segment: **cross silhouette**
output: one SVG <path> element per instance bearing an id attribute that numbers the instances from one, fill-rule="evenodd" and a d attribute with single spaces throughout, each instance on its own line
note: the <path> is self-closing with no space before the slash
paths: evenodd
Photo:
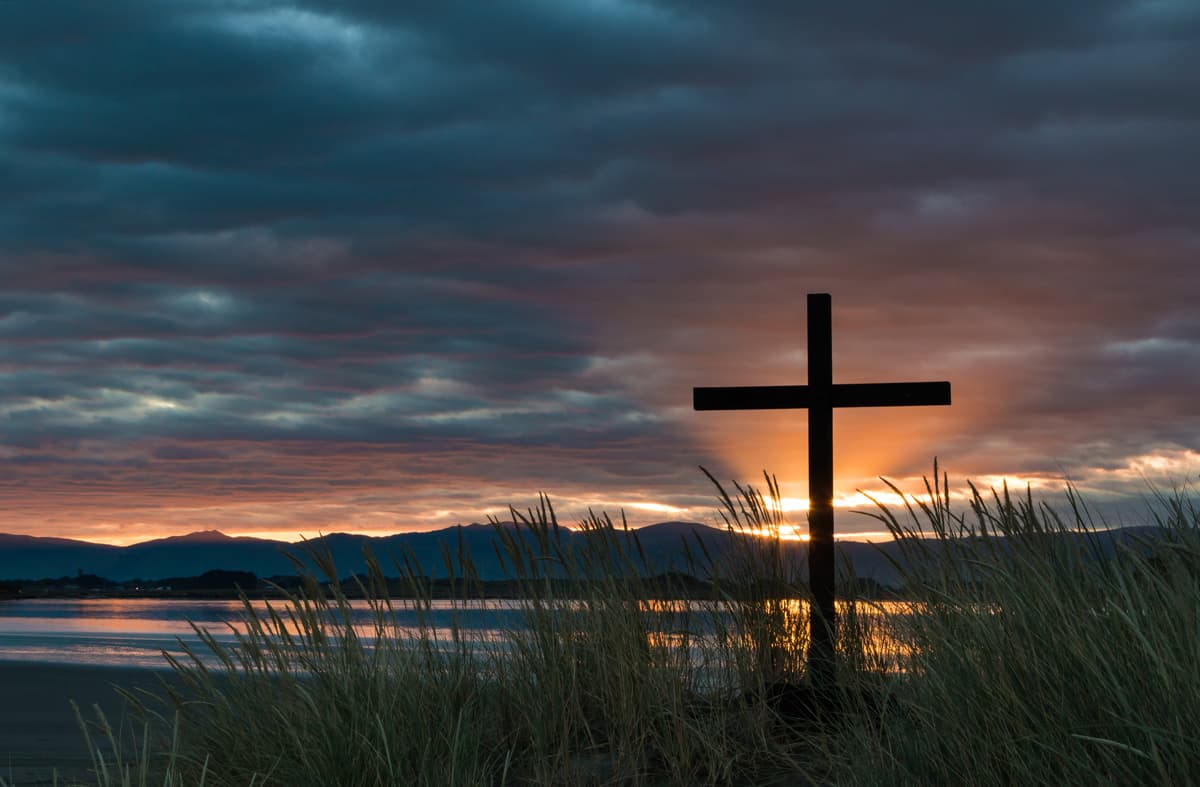
<path id="1" fill-rule="evenodd" d="M 836 626 L 833 491 L 833 408 L 850 407 L 948 405 L 952 402 L 950 382 L 839 384 L 832 383 L 831 298 L 829 294 L 807 294 L 807 313 L 808 385 L 694 388 L 694 410 L 808 409 L 809 522 L 810 538 L 808 546 L 809 581 L 813 599 L 809 612 L 809 635 L 808 668 L 813 689 L 822 697 L 830 697 L 835 686 L 834 655 Z"/>

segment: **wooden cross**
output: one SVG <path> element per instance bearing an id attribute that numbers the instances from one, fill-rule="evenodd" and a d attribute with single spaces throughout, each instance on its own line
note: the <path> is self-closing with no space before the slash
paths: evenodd
<path id="1" fill-rule="evenodd" d="M 807 301 L 808 384 L 787 386 L 719 387 L 694 387 L 694 410 L 808 409 L 809 524 L 810 538 L 808 546 L 809 580 L 814 603 L 810 606 L 808 666 L 812 687 L 821 696 L 830 697 L 835 686 L 834 657 L 836 623 L 833 494 L 833 449 L 832 440 L 833 408 L 846 407 L 948 405 L 952 402 L 950 382 L 833 384 L 832 376 L 831 298 L 829 294 L 808 294 Z"/>

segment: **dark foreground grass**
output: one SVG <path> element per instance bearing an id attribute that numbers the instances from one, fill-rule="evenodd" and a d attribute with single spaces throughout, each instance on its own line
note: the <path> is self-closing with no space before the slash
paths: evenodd
<path id="1" fill-rule="evenodd" d="M 881 517 L 909 553 L 908 579 L 919 604 L 903 636 L 913 649 L 910 672 L 894 682 L 896 704 L 877 731 L 858 725 L 839 738 L 840 777 L 845 783 L 914 784 L 1200 784 L 1200 743 L 1194 728 L 1200 713 L 1200 513 L 1184 493 L 1158 497 L 1150 506 L 1158 532 L 1143 540 L 1101 538 L 1080 498 L 1069 489 L 1065 516 L 1027 496 L 1014 499 L 1005 490 L 986 499 L 977 492 L 966 516 L 952 513 L 945 484 L 937 485 L 905 525 L 885 511 Z M 919 539 L 922 523 L 933 539 Z M 1068 532 L 1085 534 L 1084 539 L 1062 537 Z"/>
<path id="2" fill-rule="evenodd" d="M 371 609 L 371 625 L 353 625 L 350 602 L 335 580 L 329 598 L 311 575 L 304 590 L 262 612 L 246 604 L 247 631 L 233 649 L 205 638 L 221 667 L 209 668 L 198 655 L 171 663 L 187 688 L 161 704 L 144 703 L 146 726 L 131 747 L 118 732 L 95 730 L 97 782 L 106 785 L 378 785 L 1093 784 L 1186 784 L 1200 780 L 1200 749 L 1192 730 L 1200 711 L 1200 515 L 1182 494 L 1156 501 L 1157 537 L 1107 550 L 1076 496 L 1064 517 L 1027 497 L 977 494 L 965 514 L 955 513 L 935 467 L 934 484 L 903 520 L 881 507 L 879 515 L 908 554 L 904 577 L 913 596 L 905 615 L 880 618 L 860 604 L 848 607 L 841 621 L 841 713 L 814 724 L 804 712 L 802 605 L 801 576 L 775 537 L 782 515 L 750 487 L 722 497 L 727 523 L 734 531 L 768 532 L 718 562 L 692 544 L 694 567 L 720 577 L 717 599 L 688 605 L 646 601 L 652 593 L 637 580 L 648 570 L 635 533 L 600 515 L 583 522 L 583 546 L 567 550 L 549 501 L 516 516 L 517 528 L 497 528 L 504 560 L 524 584 L 520 621 L 499 641 L 486 641 L 465 626 L 437 631 L 429 618 L 431 599 L 421 568 L 403 560 L 390 568 L 408 578 L 417 600 L 392 601 L 377 565 L 360 585 Z M 459 578 L 461 610 L 474 603 L 476 583 L 468 557 L 447 551 L 445 565 Z M 554 597 L 554 578 L 590 579 L 575 599 Z M 419 637 L 401 636 L 396 611 L 418 612 Z M 332 580 L 337 573 L 327 560 L 319 567 Z"/>

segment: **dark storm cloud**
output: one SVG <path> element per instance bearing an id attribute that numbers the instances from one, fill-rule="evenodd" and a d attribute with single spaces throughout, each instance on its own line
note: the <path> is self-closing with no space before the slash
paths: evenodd
<path id="1" fill-rule="evenodd" d="M 678 470 L 699 461 L 754 472 L 719 450 L 735 437 L 721 419 L 698 420 L 686 412 L 689 387 L 708 382 L 794 382 L 803 373 L 801 292 L 833 290 L 839 377 L 952 377 L 957 401 L 937 444 L 967 472 L 1052 473 L 1066 464 L 1113 473 L 1156 451 L 1200 452 L 1197 388 L 1200 186 L 1186 162 L 1200 160 L 1200 7 L 1185 1 L 940 2 L 913 8 L 883 0 L 862 0 L 802 9 L 793 2 L 237 2 L 11 3 L 0 10 L 0 458 L 28 485 L 48 462 L 61 477 L 136 480 L 194 495 L 278 472 L 259 492 L 297 494 L 317 473 L 299 447 L 329 458 L 330 483 L 362 484 L 362 496 L 395 477 L 361 470 L 369 452 L 386 445 L 411 479 L 430 458 L 426 511 L 460 473 L 523 486 L 534 472 L 567 476 L 572 488 L 657 489 L 662 499 L 686 500 L 695 483 Z"/>
<path id="2" fill-rule="evenodd" d="M 849 4 L 849 10 L 797 15 L 792 7 L 667 7 L 644 4 L 337 4 L 329 5 L 174 5 L 140 13 L 90 9 L 116 22 L 77 19 L 86 36 L 55 35 L 61 17 L 26 22 L 20 36 L 43 45 L 19 47 L 8 65 L 6 140 L 24 155 L 16 171 L 48 169 L 61 186 L 37 191 L 33 172 L 17 177 L 32 194 L 25 228 L 41 242 L 71 243 L 54 230 L 69 222 L 75 242 L 93 248 L 97 240 L 264 227 L 285 235 L 361 238 L 410 232 L 563 240 L 629 200 L 654 213 L 793 206 L 811 196 L 859 210 L 905 198 L 905 189 L 962 189 L 986 199 L 988 188 L 1035 175 L 1048 187 L 1087 190 L 1090 181 L 1113 188 L 1196 188 L 1170 164 L 1174 148 L 1196 149 L 1187 121 L 1200 70 L 1197 51 L 1175 32 L 1186 20 L 1144 18 L 1131 4 L 951 4 L 931 16 L 902 13 L 890 4 Z M 1143 167 L 1094 165 L 1099 154 L 1138 158 Z"/>

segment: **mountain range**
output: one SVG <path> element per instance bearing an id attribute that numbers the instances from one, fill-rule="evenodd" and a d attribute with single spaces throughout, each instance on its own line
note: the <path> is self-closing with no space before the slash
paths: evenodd
<path id="1" fill-rule="evenodd" d="M 445 555 L 469 554 L 481 580 L 509 579 L 511 572 L 498 555 L 499 528 L 506 528 L 530 541 L 535 537 L 526 529 L 503 525 L 474 524 L 435 531 L 405 533 L 384 537 L 334 533 L 300 544 L 250 537 L 231 537 L 215 529 L 153 540 L 122 547 L 69 539 L 0 534 L 0 580 L 32 580 L 91 574 L 117 581 L 146 580 L 199 575 L 209 570 L 250 571 L 261 577 L 297 574 L 297 568 L 289 554 L 311 567 L 306 546 L 331 554 L 340 577 L 366 571 L 365 550 L 373 552 L 387 576 L 400 574 L 392 562 L 410 554 L 427 577 L 446 577 Z M 733 539 L 757 538 L 692 522 L 665 522 L 636 529 L 637 538 L 653 573 L 675 570 L 703 575 L 687 558 L 686 542 L 695 556 L 701 554 L 696 544 L 702 543 L 710 558 L 719 561 L 730 552 Z M 837 546 L 839 565 L 851 564 L 856 576 L 894 587 L 901 583 L 895 561 L 903 564 L 904 556 L 896 542 L 870 543 L 839 540 Z M 1132 527 L 1094 533 L 1105 554 L 1119 541 L 1127 542 L 1152 535 L 1153 528 Z M 805 542 L 783 542 L 784 557 L 804 566 Z M 559 531 L 565 545 L 596 536 L 564 528 Z"/>

